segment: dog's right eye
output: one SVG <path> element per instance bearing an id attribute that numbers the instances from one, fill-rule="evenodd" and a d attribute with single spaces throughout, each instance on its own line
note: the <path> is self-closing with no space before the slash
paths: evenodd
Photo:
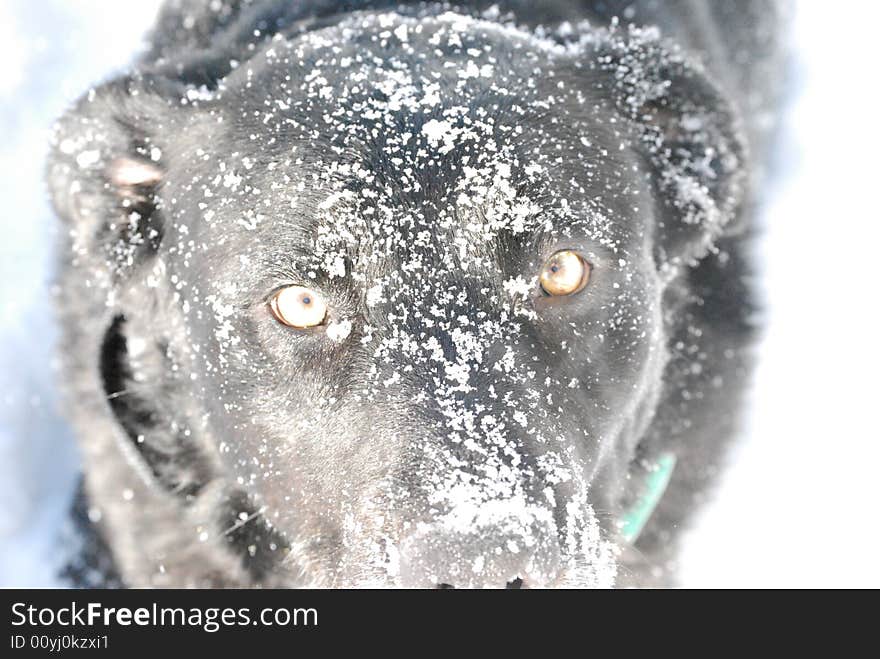
<path id="1" fill-rule="evenodd" d="M 285 325 L 298 329 L 304 329 L 318 326 L 323 324 L 327 318 L 328 308 L 321 296 L 311 289 L 301 286 L 290 286 L 277 291 L 268 303 L 272 313 L 277 320 Z"/>

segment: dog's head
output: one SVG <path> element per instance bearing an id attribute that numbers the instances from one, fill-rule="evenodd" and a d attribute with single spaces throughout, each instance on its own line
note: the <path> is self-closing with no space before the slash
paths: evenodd
<path id="1" fill-rule="evenodd" d="M 212 87 L 186 86 L 154 71 L 114 81 L 92 92 L 60 122 L 49 177 L 56 208 L 71 223 L 77 259 L 114 312 L 101 360 L 110 406 L 158 485 L 185 502 L 212 481 L 243 495 L 240 525 L 256 520 L 273 528 L 271 548 L 249 545 L 243 555 L 282 582 L 285 574 L 315 584 L 487 585 L 609 585 L 614 579 L 616 527 L 630 466 L 657 404 L 666 357 L 664 297 L 669 281 L 708 251 L 736 204 L 741 153 L 729 112 L 700 72 L 651 34 L 637 31 L 587 32 L 577 42 L 545 39 L 510 27 L 450 14 L 419 20 L 393 15 L 363 15 L 299 37 L 271 39 Z"/>

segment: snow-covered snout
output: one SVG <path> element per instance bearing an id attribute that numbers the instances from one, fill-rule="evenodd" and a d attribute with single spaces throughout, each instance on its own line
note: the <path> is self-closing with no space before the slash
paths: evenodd
<path id="1" fill-rule="evenodd" d="M 253 582 L 281 585 L 505 586 L 610 585 L 614 582 L 616 526 L 628 468 L 655 410 L 666 357 L 663 311 L 665 287 L 677 267 L 701 255 L 716 230 L 734 156 L 709 119 L 709 94 L 681 64 L 663 80 L 630 80 L 626 71 L 657 77 L 659 69 L 632 66 L 657 40 L 598 34 L 576 45 L 453 13 L 411 19 L 394 14 L 365 14 L 336 26 L 293 37 L 277 36 L 211 87 L 192 88 L 154 73 L 110 83 L 82 102 L 61 124 L 49 180 L 59 213 L 74 223 L 75 275 L 105 296 L 100 373 L 115 421 L 165 495 L 178 498 L 201 529 L 217 527 L 218 551 L 235 554 Z M 671 101 L 653 115 L 647 108 L 666 94 L 687 98 L 687 123 Z M 700 166 L 680 162 L 689 147 Z"/>
<path id="2" fill-rule="evenodd" d="M 604 312 L 590 307 L 604 297 L 595 280 L 569 298 L 548 296 L 539 285 L 512 292 L 505 279 L 486 273 L 447 272 L 435 248 L 418 256 L 406 248 L 399 257 L 403 263 L 421 262 L 426 272 L 408 273 L 401 267 L 389 269 L 391 283 L 365 301 L 342 333 L 330 302 L 329 319 L 312 334 L 289 337 L 287 326 L 266 322 L 267 341 L 301 342 L 305 364 L 279 362 L 282 374 L 295 373 L 294 382 L 275 376 L 261 407 L 272 413 L 257 445 L 244 449 L 237 461 L 264 447 L 269 434 L 274 466 L 290 475 L 281 489 L 267 480 L 262 500 L 283 525 L 309 524 L 309 534 L 328 535 L 340 543 L 339 563 L 329 565 L 336 583 L 393 583 L 412 586 L 502 586 L 518 580 L 532 586 L 566 583 L 609 585 L 614 575 L 612 503 L 596 475 L 614 465 L 646 420 L 652 397 L 638 381 L 654 361 L 649 347 L 640 347 L 640 334 L 653 326 L 652 317 L 604 339 L 596 334 Z M 310 302 L 342 299 L 313 289 Z M 627 408 L 626 422 L 607 410 Z M 338 520 L 327 520 L 327 509 L 338 509 Z M 333 354 L 331 361 L 318 358 L 320 352 Z M 594 254 L 595 269 L 604 261 Z M 309 502 L 291 507 L 288 501 Z"/>

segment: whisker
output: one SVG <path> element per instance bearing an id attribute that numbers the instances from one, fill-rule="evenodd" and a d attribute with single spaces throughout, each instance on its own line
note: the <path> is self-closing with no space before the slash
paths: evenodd
<path id="1" fill-rule="evenodd" d="M 241 528 L 248 523 L 262 515 L 265 512 L 266 508 L 262 508 L 243 519 L 239 519 L 231 526 L 218 535 L 218 537 L 223 537 Z"/>

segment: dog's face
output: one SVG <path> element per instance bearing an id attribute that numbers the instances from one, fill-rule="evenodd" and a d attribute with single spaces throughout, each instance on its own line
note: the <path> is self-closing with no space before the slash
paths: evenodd
<path id="1" fill-rule="evenodd" d="M 208 93 L 137 81 L 105 93 L 105 106 L 88 105 L 62 126 L 53 186 L 62 215 L 77 216 L 79 249 L 91 256 L 124 320 L 124 339 L 162 352 L 161 367 L 140 377 L 141 405 L 153 405 L 198 440 L 172 459 L 188 463 L 184 477 L 165 461 L 153 472 L 170 475 L 169 490 L 195 492 L 212 478 L 244 492 L 286 545 L 270 570 L 321 585 L 501 586 L 519 579 L 529 585 L 610 585 L 614 577 L 616 526 L 628 468 L 660 395 L 666 352 L 662 299 L 673 272 L 706 250 L 728 202 L 734 148 L 706 117 L 721 117 L 691 73 L 653 42 L 562 47 L 510 28 L 451 15 L 419 20 L 387 15 L 362 17 L 299 38 L 273 40 Z M 655 47 L 688 83 L 641 90 L 621 72 L 621 61 Z M 668 102 L 670 89 L 689 91 L 685 104 Z M 129 356 L 125 365 L 134 388 L 139 368 Z M 674 145 L 694 151 L 677 160 Z"/>

